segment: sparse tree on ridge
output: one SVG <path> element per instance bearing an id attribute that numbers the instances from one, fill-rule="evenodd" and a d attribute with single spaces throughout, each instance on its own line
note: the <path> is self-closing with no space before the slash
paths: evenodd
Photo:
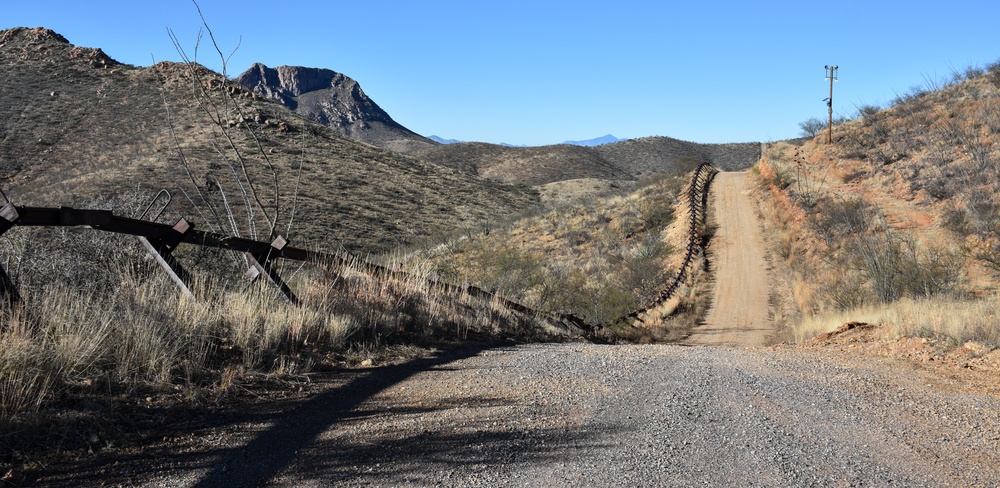
<path id="1" fill-rule="evenodd" d="M 801 130 L 801 134 L 805 137 L 814 137 L 824 129 L 826 128 L 826 123 L 818 118 L 814 117 L 799 123 L 799 126 Z"/>

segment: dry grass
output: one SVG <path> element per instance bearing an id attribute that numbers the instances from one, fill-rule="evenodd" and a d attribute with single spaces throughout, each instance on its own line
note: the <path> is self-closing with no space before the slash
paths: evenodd
<path id="1" fill-rule="evenodd" d="M 176 386 L 193 391 L 220 391 L 247 374 L 284 375 L 306 372 L 332 355 L 357 348 L 359 344 L 430 344 L 444 340 L 526 340 L 552 336 L 533 318 L 516 315 L 496 303 L 483 303 L 468 296 L 451 293 L 421 277 L 377 277 L 360 262 L 345 264 L 313 264 L 294 275 L 292 286 L 303 291 L 300 304 L 290 304 L 262 281 L 251 286 L 216 281 L 198 282 L 192 287 L 197 301 L 186 299 L 159 273 L 144 266 L 116 268 L 114 286 L 95 288 L 76 287 L 56 282 L 24 289 L 22 303 L 2 313 L 4 326 L 0 331 L 0 406 L 5 424 L 29 419 L 40 407 L 101 387 L 125 392 L 140 388 L 160 389 Z"/>
<path id="2" fill-rule="evenodd" d="M 1000 323 L 997 319 L 1000 314 L 1000 297 L 993 297 L 972 301 L 960 301 L 944 297 L 936 297 L 924 299 L 903 299 L 890 304 L 872 305 L 804 319 L 792 330 L 789 339 L 799 343 L 808 341 L 821 334 L 833 331 L 845 323 L 858 322 L 882 325 L 877 330 L 882 339 L 890 340 L 900 337 L 925 337 L 944 341 L 957 346 L 970 340 L 1000 347 Z"/>

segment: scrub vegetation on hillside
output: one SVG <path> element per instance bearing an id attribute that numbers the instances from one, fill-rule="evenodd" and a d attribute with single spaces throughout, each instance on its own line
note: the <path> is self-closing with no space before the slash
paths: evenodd
<path id="1" fill-rule="evenodd" d="M 948 339 L 959 343 L 972 340 L 1000 343 L 994 312 L 972 320 L 939 320 L 940 314 L 926 314 L 915 310 L 943 309 L 953 317 L 976 317 L 972 310 L 995 310 L 1000 254 L 1000 126 L 1000 62 L 983 68 L 971 68 L 944 82 L 931 82 L 899 96 L 884 108 L 874 105 L 860 107 L 856 118 L 834 126 L 832 146 L 826 144 L 826 131 L 799 147 L 786 143 L 771 144 L 756 170 L 774 231 L 772 245 L 776 258 L 787 271 L 786 291 L 791 298 L 782 308 L 791 323 L 805 316 L 810 330 L 824 332 L 838 326 L 854 311 L 866 317 L 881 316 L 894 332 Z"/>

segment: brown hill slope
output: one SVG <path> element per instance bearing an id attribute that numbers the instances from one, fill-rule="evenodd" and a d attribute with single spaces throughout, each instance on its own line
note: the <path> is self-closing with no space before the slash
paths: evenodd
<path id="1" fill-rule="evenodd" d="M 951 328 L 938 319 L 943 316 L 962 316 L 958 309 L 975 299 L 994 304 L 1000 268 L 1000 89 L 1000 63 L 985 70 L 973 70 L 939 90 L 914 89 L 894 100 L 888 108 L 861 107 L 859 118 L 834 127 L 833 144 L 826 144 L 825 134 L 799 147 L 784 142 L 769 146 L 758 170 L 764 186 L 763 205 L 770 216 L 772 243 L 786 270 L 775 275 L 787 278 L 790 300 L 783 314 L 787 317 L 845 313 L 850 322 L 891 312 L 903 333 L 948 338 L 960 344 L 966 340 L 1000 341 L 993 318 L 985 325 L 973 322 Z M 915 304 L 934 300 L 934 312 L 914 314 Z"/>
<path id="2" fill-rule="evenodd" d="M 417 151 L 415 155 L 426 160 L 499 181 L 538 185 L 583 178 L 629 180 L 640 178 L 656 172 L 671 173 L 687 171 L 699 162 L 708 161 L 725 170 L 740 170 L 748 168 L 760 158 L 760 143 L 714 144 L 700 144 L 664 137 L 648 137 L 592 147 L 557 145 L 534 147 L 511 147 L 482 143 L 466 143 L 442 145 Z"/>
<path id="3" fill-rule="evenodd" d="M 398 123 L 363 92 L 358 82 L 340 73 L 327 69 L 286 66 L 270 68 L 260 63 L 256 63 L 236 78 L 236 82 L 249 89 L 258 96 L 278 102 L 304 117 L 330 127 L 342 134 L 367 143 L 399 151 L 408 151 L 416 147 L 433 146 L 437 143 L 413 132 Z"/>
<path id="4" fill-rule="evenodd" d="M 635 139 L 594 147 L 593 150 L 603 158 L 629 174 L 639 177 L 655 172 L 671 171 L 691 160 L 699 162 L 709 161 L 718 168 L 728 171 L 737 171 L 746 169 L 756 163 L 760 156 L 760 144 L 755 142 L 723 144 L 702 144 L 666 137 L 658 136 Z"/>
<path id="5" fill-rule="evenodd" d="M 483 143 L 472 142 L 436 146 L 416 153 L 420 158 L 472 174 L 500 181 L 536 185 L 581 178 L 616 179 L 630 179 L 628 175 L 602 158 L 599 154 L 586 147 L 567 145 L 558 145 L 534 147 L 512 147 Z"/>
<path id="6" fill-rule="evenodd" d="M 155 189 L 168 188 L 175 197 L 164 219 L 185 215 L 202 225 L 231 232 L 235 221 L 243 235 L 253 235 L 251 221 L 263 239 L 269 222 L 277 216 L 276 229 L 301 245 L 341 244 L 351 249 L 379 250 L 436 232 L 526 208 L 538 200 L 533 192 L 483 180 L 468 174 L 354 141 L 293 113 L 279 104 L 259 99 L 249 91 L 195 64 L 163 62 L 148 68 L 121 65 L 98 50 L 73 46 L 63 37 L 47 29 L 16 28 L 0 32 L 0 185 L 17 204 L 54 206 L 92 202 L 96 197 L 142 192 L 130 210 L 142 209 Z M 233 220 L 225 216 L 226 201 L 233 212 Z M 257 184 L 250 189 L 246 174 Z M 212 216 L 213 205 L 221 214 Z"/>

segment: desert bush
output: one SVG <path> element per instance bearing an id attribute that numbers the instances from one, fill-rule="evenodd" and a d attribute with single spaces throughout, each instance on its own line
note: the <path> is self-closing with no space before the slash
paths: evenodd
<path id="1" fill-rule="evenodd" d="M 965 80 L 971 80 L 978 77 L 983 76 L 987 72 L 985 68 L 978 66 L 968 66 L 962 73 Z"/>
<path id="2" fill-rule="evenodd" d="M 845 310 L 855 308 L 863 305 L 871 301 L 868 292 L 865 288 L 865 277 L 855 269 L 845 269 L 844 272 L 836 274 L 836 278 L 826 283 L 822 290 L 823 298 L 830 304 L 832 309 L 837 310 Z"/>
<path id="3" fill-rule="evenodd" d="M 906 105 L 912 104 L 932 92 L 920 86 L 911 86 L 908 91 L 902 94 L 897 94 L 890 104 L 891 107 L 897 108 Z"/>
<path id="4" fill-rule="evenodd" d="M 986 76 L 988 81 L 996 88 L 1000 88 L 1000 59 L 998 61 L 991 63 L 986 66 Z"/>
<path id="5" fill-rule="evenodd" d="M 878 104 L 866 104 L 856 107 L 858 117 L 862 119 L 865 124 L 869 125 L 876 121 L 877 117 L 876 117 L 882 109 Z"/>
<path id="6" fill-rule="evenodd" d="M 811 138 L 814 137 L 822 131 L 827 128 L 827 122 L 814 117 L 798 123 L 802 136 Z"/>
<path id="7" fill-rule="evenodd" d="M 840 142 L 840 146 L 843 152 L 842 156 L 847 159 L 863 159 L 867 158 L 870 144 L 862 131 L 856 127 L 846 129 Z"/>
<path id="8" fill-rule="evenodd" d="M 901 295 L 899 284 L 902 265 L 902 246 L 896 235 L 888 229 L 883 217 L 879 215 L 876 230 L 865 233 L 855 232 L 852 236 L 852 240 L 849 249 L 853 253 L 854 263 L 867 278 L 873 290 L 876 299 L 882 303 L 888 303 L 898 299 Z"/>
<path id="9" fill-rule="evenodd" d="M 814 222 L 814 226 L 829 248 L 833 249 L 839 246 L 842 241 L 855 233 L 866 233 L 871 225 L 871 211 L 867 202 L 859 198 L 852 199 L 835 199 L 824 201 L 822 213 L 817 214 Z"/>
<path id="10" fill-rule="evenodd" d="M 827 298 L 839 309 L 853 307 L 867 302 L 862 295 L 851 292 L 851 288 L 859 284 L 866 285 L 874 300 L 880 303 L 890 303 L 904 296 L 915 297 L 926 297 L 954 292 L 960 280 L 962 269 L 962 255 L 956 251 L 937 247 L 922 248 L 913 237 L 899 233 L 888 225 L 880 209 L 860 199 L 833 201 L 825 205 L 827 211 L 814 219 L 814 227 L 832 253 L 831 258 L 840 267 L 849 267 L 860 274 L 856 277 L 845 273 L 843 281 L 828 288 Z"/>
<path id="11" fill-rule="evenodd" d="M 776 188 L 780 190 L 784 190 L 791 186 L 795 179 L 791 175 L 791 170 L 777 165 L 773 165 L 774 168 L 773 175 L 769 183 Z"/>
<path id="12" fill-rule="evenodd" d="M 901 268 L 899 276 L 900 286 L 909 297 L 920 298 L 950 294 L 956 291 L 962 275 L 963 257 L 959 252 L 941 247 L 930 247 L 923 249 L 913 239 L 905 240 L 901 261 Z"/>

